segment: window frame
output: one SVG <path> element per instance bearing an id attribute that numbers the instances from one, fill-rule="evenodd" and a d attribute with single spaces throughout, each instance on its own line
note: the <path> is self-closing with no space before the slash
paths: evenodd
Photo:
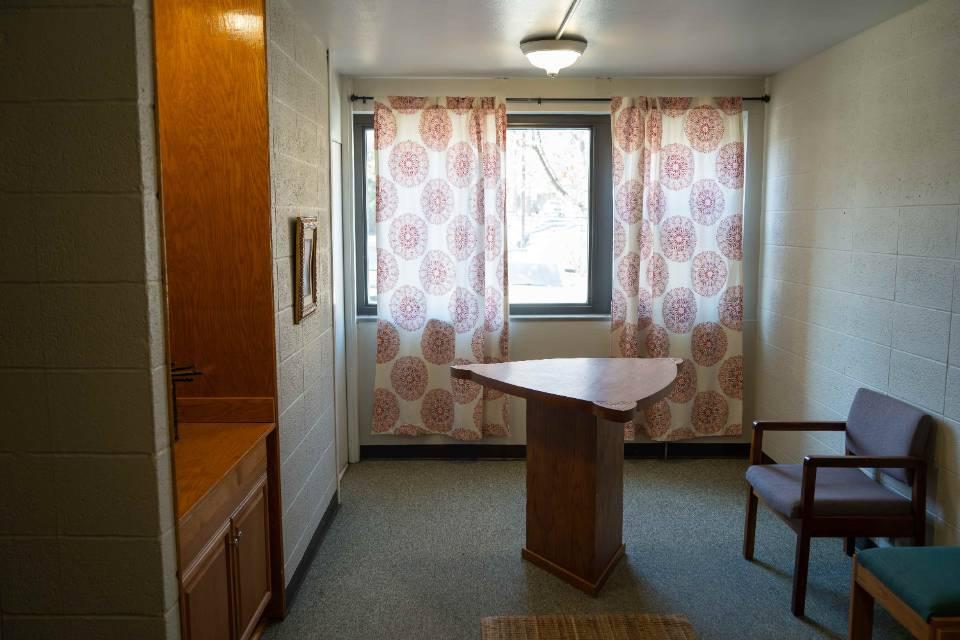
<path id="1" fill-rule="evenodd" d="M 561 114 L 517 113 L 508 115 L 508 128 L 538 128 L 549 129 L 582 128 L 591 130 L 589 216 L 588 221 L 589 237 L 589 262 L 587 292 L 587 301 L 583 303 L 510 304 L 510 316 L 550 316 L 609 315 L 612 291 L 612 157 L 610 116 L 606 114 Z"/>
<path id="2" fill-rule="evenodd" d="M 609 114 L 566 114 L 510 113 L 508 117 L 508 128 L 582 128 L 591 130 L 590 169 L 589 262 L 587 302 L 581 303 L 510 304 L 510 317 L 532 316 L 543 318 L 571 316 L 609 316 L 612 291 L 612 244 L 613 240 L 612 147 Z M 365 133 L 373 127 L 372 113 L 354 114 L 353 123 L 354 158 L 356 284 L 358 317 L 377 316 L 377 305 L 369 302 L 367 295 L 366 155 Z"/>
<path id="3" fill-rule="evenodd" d="M 365 138 L 366 130 L 373 130 L 373 114 L 354 114 L 353 133 L 354 157 L 355 221 L 355 235 L 357 316 L 377 316 L 377 305 L 368 301 L 367 290 L 367 269 L 366 178 L 366 151 Z"/>

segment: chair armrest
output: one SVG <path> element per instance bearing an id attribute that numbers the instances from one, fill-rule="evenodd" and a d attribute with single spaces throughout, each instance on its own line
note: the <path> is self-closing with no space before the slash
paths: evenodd
<path id="1" fill-rule="evenodd" d="M 910 469 L 913 475 L 911 500 L 915 516 L 922 519 L 925 512 L 926 490 L 926 461 L 921 458 L 909 456 L 822 456 L 814 455 L 804 457 L 801 490 L 802 514 L 813 514 L 817 468 L 870 468 L 874 469 L 893 468 L 901 468 Z"/>
<path id="2" fill-rule="evenodd" d="M 803 466 L 839 468 L 897 468 L 916 469 L 924 466 L 925 462 L 922 458 L 906 456 L 821 456 L 805 456 Z"/>
<path id="3" fill-rule="evenodd" d="M 754 465 L 762 463 L 762 444 L 763 432 L 767 430 L 774 431 L 845 431 L 847 424 L 843 421 L 764 421 L 754 421 L 751 444 L 750 464 Z"/>
<path id="4" fill-rule="evenodd" d="M 752 424 L 754 432 L 767 430 L 772 431 L 846 431 L 846 421 L 756 421 Z"/>

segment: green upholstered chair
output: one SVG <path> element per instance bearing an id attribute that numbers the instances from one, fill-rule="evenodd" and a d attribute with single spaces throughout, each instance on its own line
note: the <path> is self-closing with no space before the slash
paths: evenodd
<path id="1" fill-rule="evenodd" d="M 797 539 L 791 611 L 799 618 L 804 612 L 810 543 L 813 537 L 843 537 L 848 555 L 853 555 L 854 537 L 910 537 L 917 546 L 924 546 L 926 487 L 926 453 L 932 419 L 922 411 L 896 399 L 867 389 L 858 389 L 845 422 L 787 422 L 759 421 L 754 423 L 750 466 L 746 474 L 748 489 L 743 555 L 747 560 L 753 560 L 757 507 L 761 501 L 797 532 Z M 846 456 L 807 456 L 802 464 L 762 464 L 762 438 L 765 431 L 837 431 L 845 433 Z M 862 472 L 859 468 L 871 468 L 911 487 L 912 495 L 908 500 Z"/>
<path id="2" fill-rule="evenodd" d="M 860 552 L 855 557 L 849 621 L 849 640 L 871 640 L 874 602 L 879 603 L 915 637 L 924 640 L 960 640 L 960 547 L 898 547 L 870 549 Z"/>

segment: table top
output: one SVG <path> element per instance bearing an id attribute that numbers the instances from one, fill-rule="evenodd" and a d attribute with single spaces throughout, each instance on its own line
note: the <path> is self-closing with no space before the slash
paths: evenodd
<path id="1" fill-rule="evenodd" d="M 514 361 L 502 363 L 457 365 L 451 366 L 451 377 L 472 381 L 515 396 L 561 404 L 592 412 L 599 417 L 618 422 L 630 421 L 638 407 L 652 403 L 666 395 L 677 375 L 678 367 L 682 360 L 675 358 L 558 358 L 554 359 Z"/>

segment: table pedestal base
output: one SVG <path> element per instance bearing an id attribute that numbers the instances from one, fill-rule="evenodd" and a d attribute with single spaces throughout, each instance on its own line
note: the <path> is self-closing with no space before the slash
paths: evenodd
<path id="1" fill-rule="evenodd" d="M 623 425 L 601 421 L 591 413 L 552 404 L 533 398 L 527 398 L 527 532 L 522 557 L 591 595 L 595 596 L 625 551 L 622 541 L 623 471 Z"/>
<path id="2" fill-rule="evenodd" d="M 591 582 L 559 566 L 524 547 L 521 551 L 522 558 L 553 574 L 571 585 L 592 596 L 596 596 L 619 561 L 625 554 L 625 545 L 621 544 L 616 552 L 595 582 Z"/>

